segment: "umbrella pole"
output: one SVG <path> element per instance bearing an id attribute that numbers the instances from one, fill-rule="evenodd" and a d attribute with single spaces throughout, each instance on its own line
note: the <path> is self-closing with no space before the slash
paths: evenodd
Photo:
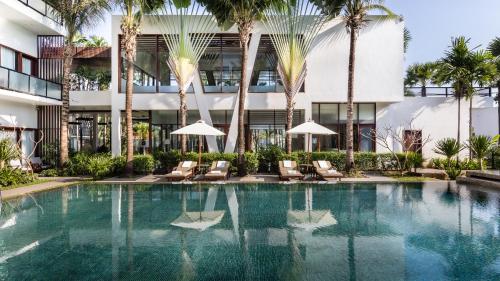
<path id="1" fill-rule="evenodd" d="M 202 141 L 202 136 L 200 135 L 199 134 L 198 147 L 198 153 L 199 151 L 198 160 L 198 167 L 200 166 L 201 162 L 202 145 L 201 143 Z"/>

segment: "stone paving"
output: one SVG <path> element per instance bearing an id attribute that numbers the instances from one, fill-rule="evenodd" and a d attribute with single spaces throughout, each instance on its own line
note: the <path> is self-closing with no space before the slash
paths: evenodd
<path id="1" fill-rule="evenodd" d="M 84 180 L 89 180 L 85 178 L 75 177 L 62 177 L 60 178 L 54 178 L 54 180 L 37 184 L 1 191 L 1 199 L 7 199 L 22 196 L 31 193 L 43 191 L 52 189 L 64 186 L 75 184 Z M 43 179 L 45 178 L 40 178 Z"/>

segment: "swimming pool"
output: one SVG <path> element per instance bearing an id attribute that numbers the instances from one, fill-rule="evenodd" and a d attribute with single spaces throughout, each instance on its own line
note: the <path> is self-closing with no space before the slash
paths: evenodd
<path id="1" fill-rule="evenodd" d="M 355 184 L 317 185 L 313 184 L 169 185 L 78 185 L 3 202 L 0 226 L 0 280 L 259 280 L 500 280 L 500 193 L 452 183 L 439 182 L 418 184 Z"/>

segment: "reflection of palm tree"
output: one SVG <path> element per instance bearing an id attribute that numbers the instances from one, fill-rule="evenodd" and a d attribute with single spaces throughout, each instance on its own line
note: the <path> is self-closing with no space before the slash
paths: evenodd
<path id="1" fill-rule="evenodd" d="M 128 264 L 130 272 L 134 271 L 133 270 L 133 238 L 132 234 L 133 230 L 134 205 L 134 189 L 132 185 L 128 185 L 128 197 L 127 220 L 128 218 L 127 225 L 126 241 L 128 252 Z"/>

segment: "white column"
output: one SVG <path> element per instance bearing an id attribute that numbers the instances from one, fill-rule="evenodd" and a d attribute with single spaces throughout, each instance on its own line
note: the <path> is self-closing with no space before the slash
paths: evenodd
<path id="1" fill-rule="evenodd" d="M 112 123 L 111 132 L 111 140 L 112 154 L 115 156 L 120 156 L 121 154 L 121 117 L 121 113 L 119 108 L 117 104 L 113 103 L 112 102 L 111 109 L 111 125 Z"/>
<path id="2" fill-rule="evenodd" d="M 239 235 L 239 206 L 236 194 L 234 187 L 225 187 L 225 191 L 228 203 L 230 213 L 232 222 L 233 224 L 233 232 L 234 230 L 235 239 L 238 243 L 240 242 Z"/>
<path id="3" fill-rule="evenodd" d="M 235 151 L 237 138 L 238 134 L 238 113 L 239 95 L 237 95 L 233 108 L 233 112 L 230 126 L 225 147 L 225 153 L 231 153 Z M 261 33 L 259 32 L 252 33 L 249 45 L 248 53 L 247 72 L 246 83 L 248 92 L 248 87 L 250 82 L 253 69 L 260 41 Z"/>
<path id="4" fill-rule="evenodd" d="M 201 119 L 205 121 L 208 125 L 212 126 L 213 125 L 211 117 L 207 106 L 207 102 L 205 100 L 204 91 L 201 83 L 201 79 L 198 71 L 195 72 L 195 77 L 192 82 L 193 84 L 195 99 L 200 115 Z M 207 143 L 209 152 L 219 152 L 215 136 L 206 136 Z"/>

